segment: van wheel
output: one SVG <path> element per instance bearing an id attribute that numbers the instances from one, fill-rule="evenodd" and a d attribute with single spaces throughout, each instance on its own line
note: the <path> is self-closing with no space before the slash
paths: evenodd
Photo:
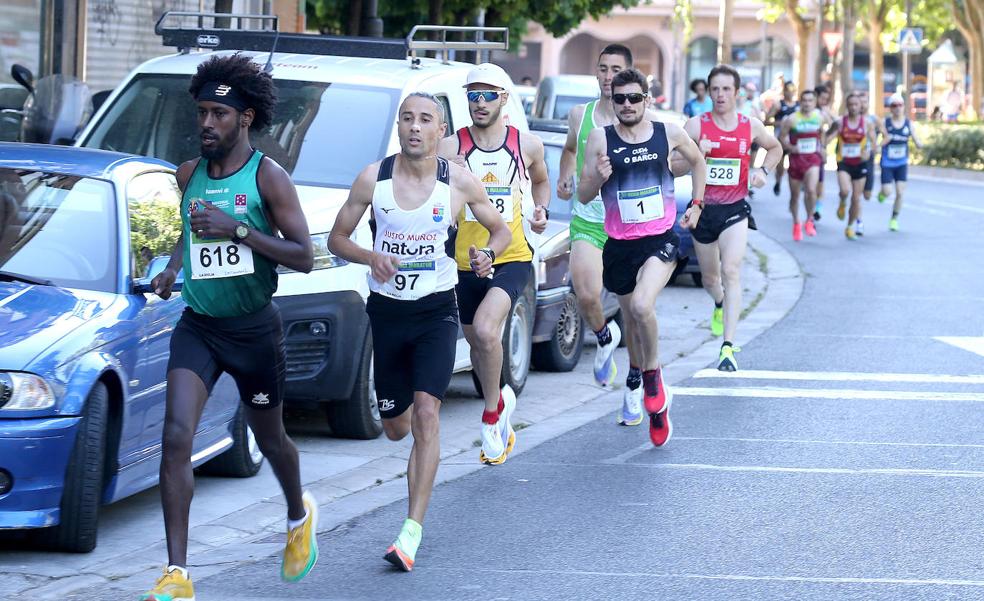
<path id="1" fill-rule="evenodd" d="M 516 300 L 507 319 L 502 338 L 503 354 L 503 360 L 500 381 L 501 385 L 509 385 L 518 396 L 524 388 L 531 364 L 532 346 L 532 322 L 533 316 L 530 290 L 528 290 Z M 478 397 L 483 397 L 482 385 L 473 369 L 470 374 Z"/>
<path id="2" fill-rule="evenodd" d="M 535 368 L 542 371 L 561 372 L 572 371 L 579 361 L 581 355 L 584 338 L 585 328 L 583 321 L 579 313 L 576 296 L 572 293 L 568 293 L 565 298 L 558 321 L 554 328 L 552 336 L 549 340 L 533 345 L 532 354 L 532 361 Z"/>
<path id="3" fill-rule="evenodd" d="M 371 333 L 367 331 L 365 338 L 353 393 L 348 399 L 335 400 L 327 405 L 327 416 L 333 433 L 336 437 L 368 440 L 377 438 L 382 433 L 382 425 L 374 383 L 373 352 Z"/>
<path id="4" fill-rule="evenodd" d="M 108 417 L 108 391 L 103 383 L 97 381 L 87 398 L 82 418 L 77 429 L 76 439 L 66 473 L 60 509 L 60 525 L 41 530 L 40 542 L 46 547 L 67 552 L 88 553 L 96 547 L 98 530 L 98 511 L 102 499 L 106 444 L 106 428 Z"/>
<path id="5" fill-rule="evenodd" d="M 208 475 L 243 478 L 254 476 L 261 468 L 264 457 L 247 422 L 244 409 L 240 406 L 237 411 L 232 427 L 233 444 L 231 448 L 201 466 L 201 472 Z"/>

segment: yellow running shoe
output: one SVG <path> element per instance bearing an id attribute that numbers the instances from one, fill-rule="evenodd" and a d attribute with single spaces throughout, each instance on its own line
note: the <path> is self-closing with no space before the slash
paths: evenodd
<path id="1" fill-rule="evenodd" d="M 839 205 L 836 213 L 839 220 L 845 220 L 846 210 L 846 203 L 842 201 Z"/>
<path id="2" fill-rule="evenodd" d="M 163 574 L 156 582 L 155 586 L 149 591 L 140 597 L 140 601 L 195 601 L 195 595 L 192 583 L 185 570 L 175 566 L 166 566 Z"/>
<path id="3" fill-rule="evenodd" d="M 710 325 L 710 329 L 713 336 L 722 336 L 724 331 L 723 316 L 723 307 L 715 307 L 712 314 L 712 319 Z"/>
<path id="4" fill-rule="evenodd" d="M 890 219 L 889 226 L 890 231 L 894 232 L 899 230 L 899 226 L 898 219 L 894 217 Z"/>
<path id="5" fill-rule="evenodd" d="M 845 230 L 845 235 L 848 240 L 856 240 L 857 236 L 855 230 L 853 226 L 848 226 Z"/>
<path id="6" fill-rule="evenodd" d="M 316 537 L 316 533 L 318 518 L 318 508 L 316 500 L 310 492 L 304 492 L 302 499 L 307 515 L 303 523 L 295 528 L 289 530 L 284 551 L 281 573 L 282 579 L 287 582 L 296 582 L 304 578 L 314 566 L 318 558 L 318 549 Z"/>
<path id="7" fill-rule="evenodd" d="M 734 355 L 735 352 L 739 352 L 741 349 L 728 344 L 722 345 L 719 356 L 718 371 L 733 372 L 738 370 L 737 362 Z"/>

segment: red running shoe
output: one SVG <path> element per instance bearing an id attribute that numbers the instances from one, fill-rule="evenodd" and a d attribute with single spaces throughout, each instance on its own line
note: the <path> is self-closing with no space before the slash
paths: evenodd
<path id="1" fill-rule="evenodd" d="M 792 236 L 794 241 L 801 241 L 803 237 L 802 228 L 800 223 L 794 223 L 793 226 Z"/>
<path id="2" fill-rule="evenodd" d="M 649 433 L 651 441 L 655 447 L 662 447 L 668 442 L 672 435 L 672 425 L 669 413 L 669 407 L 662 413 L 650 415 Z"/>
<path id="3" fill-rule="evenodd" d="M 817 231 L 814 224 L 813 220 L 809 220 L 805 222 L 804 229 L 807 236 L 813 237 L 817 235 Z"/>
<path id="4" fill-rule="evenodd" d="M 643 383 L 644 393 L 644 406 L 647 412 L 651 414 L 661 413 L 666 410 L 668 403 L 668 399 L 666 391 L 662 381 L 661 369 L 656 369 L 655 382 L 654 386 L 650 387 L 646 385 L 646 377 L 644 372 L 644 379 Z"/>

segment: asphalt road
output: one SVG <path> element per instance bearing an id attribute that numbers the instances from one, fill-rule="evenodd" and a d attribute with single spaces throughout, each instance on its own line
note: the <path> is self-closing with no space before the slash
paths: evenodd
<path id="1" fill-rule="evenodd" d="M 984 342 L 984 295 L 981 187 L 957 181 L 912 181 L 900 233 L 887 231 L 890 206 L 866 203 L 866 236 L 848 242 L 833 214 L 836 192 L 831 184 L 818 238 L 793 243 L 785 200 L 761 191 L 753 204 L 759 227 L 792 251 L 808 277 L 799 303 L 785 319 L 747 345 L 738 357 L 742 371 L 731 380 L 703 371 L 675 388 L 673 439 L 664 450 L 650 447 L 644 427 L 620 428 L 607 416 L 513 458 L 502 467 L 484 469 L 436 488 L 415 570 L 410 574 L 394 572 L 381 558 L 405 517 L 405 500 L 383 507 L 320 535 L 321 560 L 307 580 L 290 586 L 278 582 L 279 558 L 263 555 L 195 583 L 199 600 L 356 599 L 866 599 L 984 599 L 984 517 L 978 508 L 984 493 L 984 436 L 981 432 L 984 391 L 984 357 L 936 337 L 966 337 L 955 342 L 970 346 Z"/>

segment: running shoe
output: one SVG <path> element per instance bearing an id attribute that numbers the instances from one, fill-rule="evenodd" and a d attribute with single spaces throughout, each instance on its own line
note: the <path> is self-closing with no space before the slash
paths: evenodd
<path id="1" fill-rule="evenodd" d="M 420 545 L 422 534 L 422 528 L 420 524 L 410 518 L 406 519 L 396 540 L 387 549 L 384 559 L 399 569 L 405 572 L 411 571 L 415 562 L 415 555 Z"/>
<path id="2" fill-rule="evenodd" d="M 846 214 L 846 202 L 842 201 L 839 204 L 837 211 L 837 218 L 844 221 Z"/>
<path id="3" fill-rule="evenodd" d="M 889 226 L 890 231 L 896 232 L 899 231 L 899 223 L 897 218 L 894 217 L 890 219 Z"/>
<path id="4" fill-rule="evenodd" d="M 804 230 L 806 235 L 812 237 L 816 237 L 817 233 L 814 222 L 811 220 L 807 220 L 804 225 Z"/>
<path id="5" fill-rule="evenodd" d="M 172 566 L 164 567 L 163 575 L 156 582 L 155 586 L 149 591 L 140 597 L 140 601 L 195 601 L 195 594 L 191 580 L 179 568 Z"/>
<path id="6" fill-rule="evenodd" d="M 863 225 L 862 220 L 858 219 L 855 224 L 855 232 L 857 236 L 863 236 L 864 234 L 863 229 Z"/>
<path id="7" fill-rule="evenodd" d="M 617 368 L 614 358 L 614 353 L 621 340 L 621 332 L 616 322 L 612 321 L 607 324 L 611 335 L 611 341 L 606 345 L 599 345 L 595 356 L 594 365 L 594 377 L 596 381 L 600 386 L 607 387 L 612 386 L 617 376 Z"/>
<path id="8" fill-rule="evenodd" d="M 793 226 L 792 236 L 794 241 L 801 241 L 803 236 L 801 224 L 797 223 L 794 223 Z"/>
<path id="9" fill-rule="evenodd" d="M 781 188 L 781 179 L 777 178 L 773 188 L 774 195 L 778 196 L 780 194 Z"/>
<path id="10" fill-rule="evenodd" d="M 714 307 L 712 314 L 712 318 L 710 324 L 710 328 L 712 335 L 716 337 L 723 335 L 724 330 L 723 317 L 723 307 Z"/>
<path id="11" fill-rule="evenodd" d="M 498 425 L 500 426 L 500 438 L 505 444 L 505 455 L 508 456 L 512 451 L 514 447 L 516 439 L 515 431 L 511 424 L 511 418 L 515 410 L 517 401 L 516 396 L 514 392 L 509 385 L 505 385 L 502 389 L 501 394 L 503 401 L 504 407 L 499 419 Z"/>
<path id="12" fill-rule="evenodd" d="M 887 195 L 883 192 L 879 192 L 878 197 L 879 204 L 880 203 L 884 203 L 887 199 Z"/>
<path id="13" fill-rule="evenodd" d="M 398 542 L 394 542 L 387 550 L 384 559 L 399 569 L 405 572 L 409 572 L 412 570 L 414 563 L 414 559 L 408 556 L 399 546 Z"/>
<path id="14" fill-rule="evenodd" d="M 287 582 L 296 582 L 302 579 L 309 573 L 316 563 L 319 555 L 316 536 L 318 519 L 318 506 L 313 494 L 306 490 L 302 495 L 303 504 L 307 513 L 306 518 L 302 524 L 290 530 L 287 535 L 287 542 L 284 551 L 281 573 L 282 579 Z"/>
<path id="15" fill-rule="evenodd" d="M 642 408 L 643 388 L 641 385 L 635 389 L 626 388 L 623 394 L 623 401 L 620 413 L 617 419 L 617 424 L 625 426 L 634 426 L 639 425 L 642 421 L 644 416 Z"/>
<path id="16" fill-rule="evenodd" d="M 650 415 L 649 435 L 654 446 L 661 447 L 665 445 L 670 439 L 672 435 L 672 426 L 669 409 L 669 402 L 664 412 Z"/>
<path id="17" fill-rule="evenodd" d="M 852 226 L 848 226 L 845 230 L 845 235 L 848 240 L 856 240 L 857 238 L 856 234 L 853 227 Z"/>
<path id="18" fill-rule="evenodd" d="M 653 414 L 665 411 L 669 404 L 669 397 L 666 388 L 663 383 L 661 369 L 656 369 L 656 389 L 654 395 L 650 395 L 645 389 L 645 377 L 643 384 L 644 405 L 647 413 Z"/>
<path id="19" fill-rule="evenodd" d="M 499 423 L 491 424 L 483 423 L 481 433 L 482 446 L 480 453 L 480 461 L 485 464 L 496 465 L 503 463 L 506 459 L 505 447 L 501 435 L 501 429 Z"/>
<path id="20" fill-rule="evenodd" d="M 733 353 L 740 351 L 740 348 L 729 345 L 722 345 L 719 356 L 719 361 L 717 369 L 724 372 L 734 372 L 738 370 L 737 362 Z"/>
<path id="21" fill-rule="evenodd" d="M 822 201 L 818 199 L 815 205 L 815 210 L 813 214 L 814 220 L 819 221 L 821 217 L 823 205 Z"/>

